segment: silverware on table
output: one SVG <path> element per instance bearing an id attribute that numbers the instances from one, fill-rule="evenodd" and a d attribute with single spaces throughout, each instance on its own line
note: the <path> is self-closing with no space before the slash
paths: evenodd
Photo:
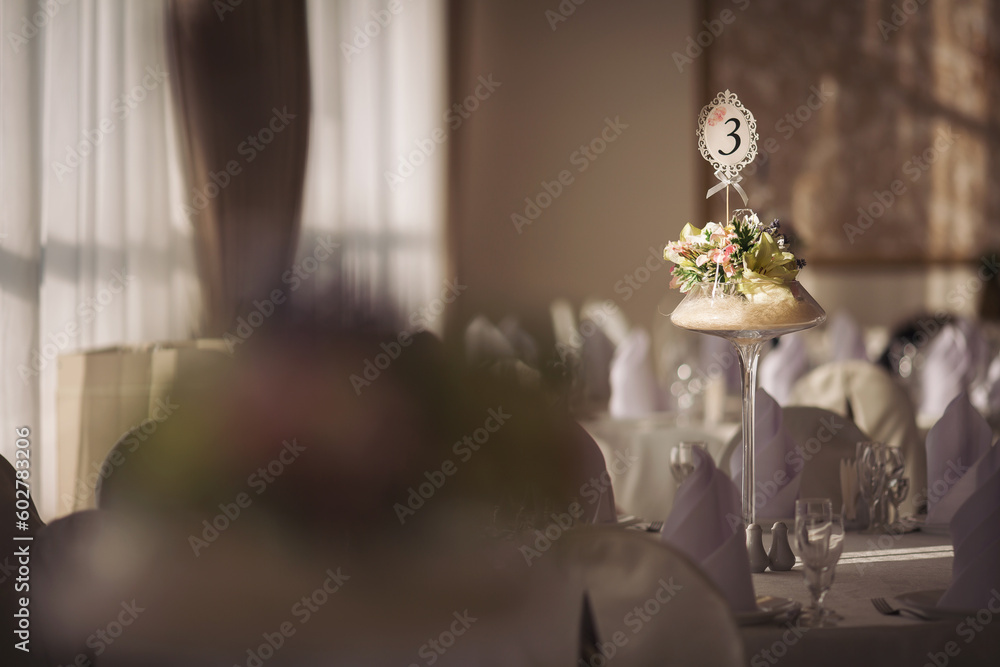
<path id="1" fill-rule="evenodd" d="M 652 521 L 646 530 L 649 532 L 658 533 L 662 530 L 664 523 L 663 521 Z"/>

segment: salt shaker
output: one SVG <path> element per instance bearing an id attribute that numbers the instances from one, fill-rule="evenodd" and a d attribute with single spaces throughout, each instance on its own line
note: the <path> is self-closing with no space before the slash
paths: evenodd
<path id="1" fill-rule="evenodd" d="M 788 538 L 788 532 L 786 524 L 782 522 L 778 522 L 773 525 L 772 532 L 772 539 L 768 556 L 770 563 L 770 569 L 773 571 L 787 571 L 791 570 L 795 563 L 795 556 L 791 549 Z"/>
<path id="2" fill-rule="evenodd" d="M 746 532 L 747 547 L 751 572 L 756 573 L 760 573 L 765 571 L 769 564 L 768 556 L 763 547 L 762 528 L 757 524 L 752 524 L 747 527 Z"/>

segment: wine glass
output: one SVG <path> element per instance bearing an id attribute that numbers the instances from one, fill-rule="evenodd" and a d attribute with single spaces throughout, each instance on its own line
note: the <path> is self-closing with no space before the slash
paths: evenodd
<path id="1" fill-rule="evenodd" d="M 797 554 L 803 562 L 805 581 L 811 596 L 811 605 L 800 615 L 800 622 L 807 627 L 819 627 L 827 621 L 823 600 L 833 581 L 833 569 L 842 552 L 843 530 L 842 519 L 838 521 L 839 529 L 835 529 L 831 500 L 827 498 L 808 498 L 796 500 L 794 540 Z"/>
<path id="2" fill-rule="evenodd" d="M 904 477 L 896 479 L 890 480 L 888 488 L 888 495 L 893 507 L 893 511 L 896 518 L 890 528 L 894 531 L 898 532 L 904 530 L 905 525 L 900 519 L 900 515 L 898 507 L 908 496 L 910 481 L 907 477 Z"/>
<path id="3" fill-rule="evenodd" d="M 886 470 L 889 460 L 888 448 L 883 443 L 872 441 L 860 441 L 856 446 L 858 479 L 860 492 L 868 507 L 869 525 L 865 532 L 871 534 L 880 533 L 883 527 L 880 515 L 883 506 L 881 502 L 886 482 Z"/>
<path id="4" fill-rule="evenodd" d="M 706 443 L 699 441 L 693 442 L 687 441 L 683 441 L 671 449 L 670 458 L 670 468 L 673 476 L 678 485 L 693 471 L 695 467 L 694 454 L 693 449 L 697 447 L 704 450 Z"/>
<path id="5" fill-rule="evenodd" d="M 900 525 L 900 517 L 898 507 L 907 497 L 909 489 L 909 479 L 905 477 L 905 463 L 903 455 L 900 449 L 893 447 L 887 447 L 888 461 L 885 495 L 892 508 L 891 515 L 886 517 L 887 529 L 897 529 Z"/>
<path id="6" fill-rule="evenodd" d="M 820 590 L 819 597 L 821 605 L 834 580 L 836 566 L 842 554 L 845 531 L 843 515 L 835 513 L 831 517 L 831 524 L 830 545 L 825 566 L 821 571 L 817 584 Z M 843 619 L 841 615 L 824 605 L 822 609 L 823 613 L 821 620 L 822 626 L 830 626 Z"/>
<path id="7" fill-rule="evenodd" d="M 755 441 L 754 419 L 758 361 L 763 344 L 778 336 L 810 328 L 825 321 L 826 313 L 798 281 L 786 282 L 746 281 L 720 283 L 707 281 L 693 285 L 677 308 L 670 315 L 672 323 L 678 327 L 727 339 L 735 346 L 739 356 L 742 379 L 742 423 L 743 445 L 742 506 L 744 526 L 756 523 L 754 447 Z"/>

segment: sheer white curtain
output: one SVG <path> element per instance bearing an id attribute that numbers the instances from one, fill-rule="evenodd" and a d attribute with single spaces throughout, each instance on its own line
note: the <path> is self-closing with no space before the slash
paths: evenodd
<path id="1" fill-rule="evenodd" d="M 55 424 L 57 354 L 113 345 L 191 338 L 197 310 L 197 282 L 192 263 L 189 227 L 180 208 L 183 195 L 174 137 L 162 35 L 163 4 L 125 0 L 58 0 L 46 3 L 4 0 L 0 33 L 5 36 L 0 62 L 2 87 L 3 147 L 0 181 L 3 216 L 2 261 L 0 355 L 3 372 L 0 452 L 11 459 L 15 426 L 30 426 L 33 440 L 32 488 L 41 513 L 50 516 L 57 511 L 56 484 L 58 473 Z"/>
<path id="2" fill-rule="evenodd" d="M 181 207 L 191 194 L 183 189 L 163 41 L 163 3 L 157 0 L 3 0 L 0 13 L 0 122 L 0 359 L 0 453 L 13 459 L 16 426 L 31 428 L 33 493 L 44 517 L 57 514 L 56 375 L 58 354 L 122 344 L 185 339 L 195 335 L 199 303 L 189 224 Z M 318 243 L 338 243 L 337 252 L 309 275 L 313 290 L 335 275 L 376 298 L 393 300 L 408 320 L 435 328 L 433 301 L 444 286 L 445 159 L 447 148 L 444 0 L 390 3 L 361 0 L 308 0 L 314 97 L 313 130 L 299 258 L 319 257 Z"/>
<path id="3" fill-rule="evenodd" d="M 389 299 L 400 309 L 406 323 L 439 327 L 433 300 L 444 287 L 445 170 L 448 141 L 446 86 L 446 25 L 444 0 L 431 0 L 388 2 L 384 0 L 307 0 L 313 92 L 313 126 L 306 185 L 300 259 L 312 253 L 318 241 L 330 235 L 339 248 L 340 267 L 331 264 L 318 273 L 317 288 L 339 269 L 348 287 L 376 299 Z"/>

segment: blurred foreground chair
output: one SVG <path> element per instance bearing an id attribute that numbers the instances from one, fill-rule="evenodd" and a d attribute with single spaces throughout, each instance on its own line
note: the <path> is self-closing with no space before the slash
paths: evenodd
<path id="1" fill-rule="evenodd" d="M 385 545 L 374 541 L 363 547 L 325 548 L 287 530 L 283 544 L 273 529 L 249 515 L 236 521 L 196 557 L 188 546 L 188 531 L 203 518 L 196 514 L 166 518 L 159 526 L 121 512 L 84 511 L 53 522 L 39 543 L 39 588 L 31 611 L 39 636 L 44 637 L 50 664 L 85 664 L 75 656 L 92 657 L 91 649 L 99 646 L 101 667 L 247 665 L 331 666 L 368 665 L 375 667 L 419 664 L 465 667 L 471 665 L 573 665 L 579 648 L 580 588 L 552 551 L 529 563 L 511 542 L 482 541 L 469 533 L 468 526 L 442 525 L 440 530 L 416 539 L 394 536 Z M 94 629 L 106 629 L 116 623 L 112 641 L 96 641 Z"/>
<path id="2" fill-rule="evenodd" d="M 926 455 L 917 424 L 913 405 L 905 389 L 898 385 L 884 369 L 869 362 L 856 360 L 829 363 L 812 371 L 795 384 L 788 404 L 819 407 L 849 418 L 871 439 L 883 442 L 903 452 L 907 474 L 911 481 L 911 492 L 901 507 L 902 512 L 912 512 L 916 510 L 914 498 L 927 496 L 923 493 L 926 482 Z"/>
<path id="3" fill-rule="evenodd" d="M 586 593 L 592 624 L 594 651 L 589 659 L 581 655 L 581 664 L 611 664 L 625 667 L 636 666 L 743 665 L 745 659 L 741 635 L 725 598 L 694 563 L 675 549 L 644 533 L 614 528 L 591 527 L 568 531 L 558 542 L 561 570 L 569 573 L 580 586 L 580 598 Z"/>

